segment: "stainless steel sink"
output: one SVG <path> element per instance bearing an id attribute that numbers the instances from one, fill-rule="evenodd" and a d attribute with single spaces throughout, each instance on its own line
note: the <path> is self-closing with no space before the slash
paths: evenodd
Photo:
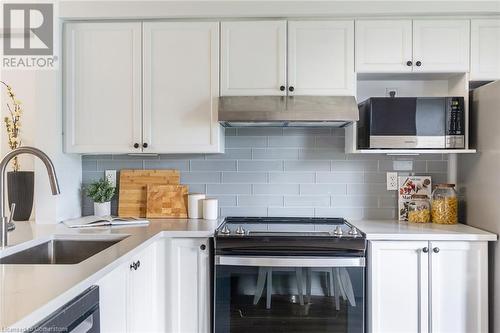
<path id="1" fill-rule="evenodd" d="M 83 261 L 117 243 L 129 236 L 119 236 L 121 237 L 94 239 L 52 239 L 48 241 L 8 255 L 0 259 L 0 264 L 76 264 Z"/>

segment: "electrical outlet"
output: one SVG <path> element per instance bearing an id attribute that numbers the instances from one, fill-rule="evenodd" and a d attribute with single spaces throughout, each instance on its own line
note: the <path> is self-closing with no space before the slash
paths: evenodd
<path id="1" fill-rule="evenodd" d="M 391 191 L 393 190 L 397 190 L 398 188 L 398 173 L 396 172 L 387 172 L 387 190 Z"/>
<path id="2" fill-rule="evenodd" d="M 398 94 L 398 89 L 396 88 L 386 88 L 386 97 L 396 97 Z M 391 95 L 393 94 L 394 96 Z"/>
<path id="3" fill-rule="evenodd" d="M 117 173 L 116 170 L 106 170 L 105 172 L 105 176 L 106 178 L 112 186 L 116 187 L 116 177 Z"/>

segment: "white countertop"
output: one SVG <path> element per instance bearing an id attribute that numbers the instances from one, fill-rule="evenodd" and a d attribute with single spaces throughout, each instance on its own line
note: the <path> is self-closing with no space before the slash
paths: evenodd
<path id="1" fill-rule="evenodd" d="M 497 241 L 497 235 L 486 231 L 463 224 L 447 225 L 428 223 L 423 224 L 402 222 L 391 220 L 363 220 L 359 221 L 348 221 L 353 225 L 366 234 L 367 240 L 439 240 L 472 241 Z"/>
<path id="2" fill-rule="evenodd" d="M 163 237 L 211 237 L 220 221 L 177 219 L 155 220 L 146 226 L 120 227 L 109 227 L 74 229 L 68 228 L 62 224 L 52 225 L 39 225 L 27 222 L 16 222 L 16 230 L 9 233 L 9 246 L 1 252 L 2 256 L 44 242 L 53 238 L 82 237 L 96 238 L 117 235 L 130 235 L 129 237 L 80 263 L 72 265 L 0 265 L 0 332 L 5 328 L 27 328 L 45 317 L 96 282 L 106 274 L 157 239 Z"/>
<path id="3" fill-rule="evenodd" d="M 43 242 L 53 238 L 64 238 L 74 236 L 94 238 L 117 235 L 130 235 L 129 237 L 80 263 L 73 265 L 0 265 L 0 331 L 5 327 L 18 328 L 29 327 L 49 314 L 83 291 L 122 263 L 157 239 L 163 237 L 211 237 L 222 218 L 217 221 L 178 219 L 154 220 L 147 226 L 123 227 L 109 227 L 78 229 L 69 229 L 62 224 L 52 225 L 41 225 L 25 222 L 17 222 L 15 231 L 9 234 L 9 247 L 1 252 L 2 256 Z M 496 241 L 497 235 L 465 225 L 410 224 L 384 220 L 349 221 L 365 234 L 368 240 L 452 240 L 475 241 Z"/>

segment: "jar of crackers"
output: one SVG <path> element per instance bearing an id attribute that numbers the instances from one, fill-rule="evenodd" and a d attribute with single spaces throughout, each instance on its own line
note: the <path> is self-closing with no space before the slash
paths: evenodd
<path id="1" fill-rule="evenodd" d="M 427 195 L 417 194 L 411 195 L 411 200 L 408 206 L 408 222 L 417 223 L 431 223 L 431 206 L 429 198 Z"/>
<path id="2" fill-rule="evenodd" d="M 433 223 L 442 224 L 454 224 L 458 223 L 458 201 L 457 194 L 455 188 L 455 184 L 437 184 L 432 194 L 432 202 L 431 217 Z"/>

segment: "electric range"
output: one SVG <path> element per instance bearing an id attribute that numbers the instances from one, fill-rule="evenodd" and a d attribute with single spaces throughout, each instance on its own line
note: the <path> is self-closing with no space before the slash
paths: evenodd
<path id="1" fill-rule="evenodd" d="M 365 332 L 365 263 L 366 241 L 365 234 L 342 218 L 262 217 L 227 217 L 215 232 L 214 241 L 215 282 L 214 333 L 289 332 L 317 333 L 336 332 L 342 333 Z"/>

